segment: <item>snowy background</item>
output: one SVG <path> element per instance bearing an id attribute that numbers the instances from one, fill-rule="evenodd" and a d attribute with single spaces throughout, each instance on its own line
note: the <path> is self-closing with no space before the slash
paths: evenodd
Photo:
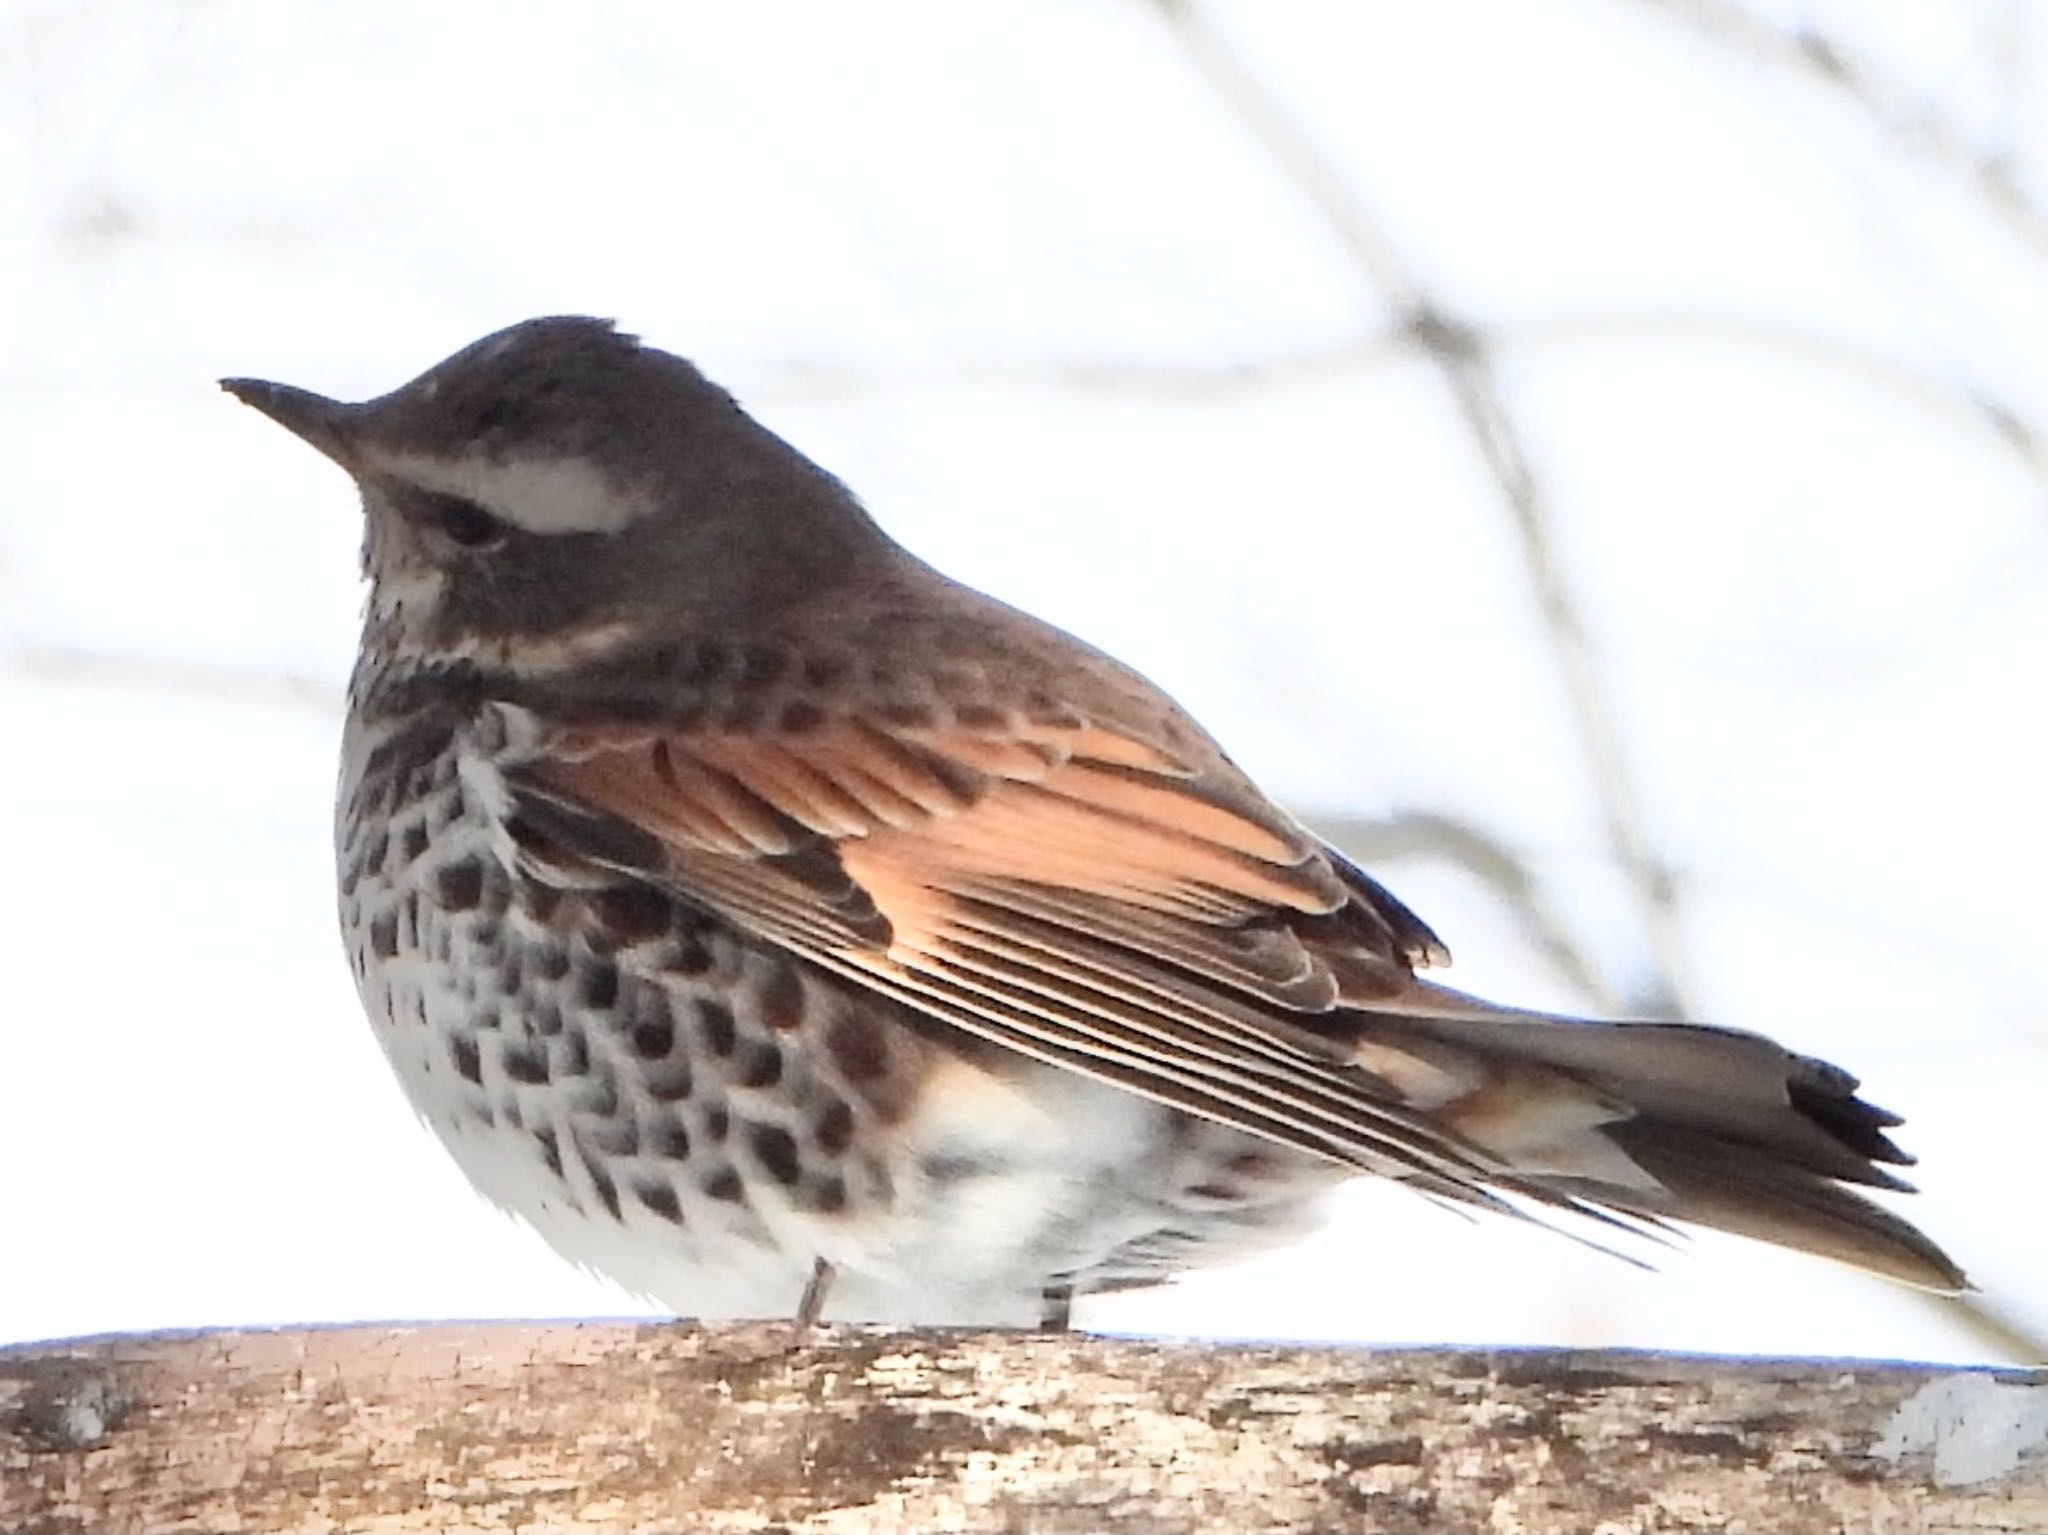
<path id="1" fill-rule="evenodd" d="M 354 647 L 356 513 L 333 466 L 212 388 L 222 373 L 276 377 L 346 397 L 382 392 L 482 332 L 537 312 L 598 312 L 687 355 L 861 491 L 886 526 L 937 564 L 1119 652 L 1176 692 L 1281 799 L 1364 856 L 1449 939 L 1462 986 L 1545 1006 L 1688 1013 L 1759 1028 L 1858 1070 L 1924 1161 L 1912 1213 L 1975 1272 L 1990 1317 L 2048 1333 L 2048 1233 L 2039 1186 L 2048 995 L 2042 976 L 2048 717 L 2048 5 L 2041 0 L 1250 0 L 629 4 L 16 0 L 0 4 L 0 709 L 7 1007 L 0 1021 L 0 1340 L 178 1325 L 636 1311 L 480 1202 L 408 1112 L 358 1012 L 333 929 L 328 832 L 339 692 Z M 1568 1343 L 1985 1359 L 2029 1350 L 1949 1305 L 1711 1236 L 1646 1275 L 1540 1234 L 1453 1218 L 1387 1187 L 1357 1187 L 1316 1240 L 1248 1267 L 1081 1309 L 1096 1328 L 1305 1338 Z"/>

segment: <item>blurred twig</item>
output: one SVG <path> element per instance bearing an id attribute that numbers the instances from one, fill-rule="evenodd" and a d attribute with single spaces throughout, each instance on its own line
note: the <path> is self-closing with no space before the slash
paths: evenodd
<path id="1" fill-rule="evenodd" d="M 1859 108 L 1906 151 L 1935 162 L 1967 183 L 2000 220 L 2039 254 L 2048 258 L 2048 216 L 2029 196 L 2021 181 L 2013 148 L 1984 149 L 1972 143 L 1962 129 L 1913 97 L 1906 87 L 1835 34 L 1809 23 L 1783 27 L 1731 0 L 1633 0 L 1682 23 L 1719 46 L 1738 48 L 1772 65 L 1823 85 Z"/>
<path id="2" fill-rule="evenodd" d="M 1971 382 L 1946 380 L 1923 367 L 1849 339 L 1775 318 L 1669 308 L 1555 316 L 1546 320 L 1492 327 L 1488 338 L 1496 350 L 1658 339 L 1683 341 L 1694 346 L 1725 346 L 1772 352 L 1784 360 L 1847 376 L 1896 396 L 1931 414 L 1952 414 L 1987 431 L 2037 478 L 2048 481 L 2048 434 L 2014 405 Z"/>
<path id="3" fill-rule="evenodd" d="M 1570 347 L 1661 340 L 1773 353 L 1782 361 L 1854 378 L 1930 414 L 1957 417 L 1987 431 L 2035 476 L 2048 483 L 2048 433 L 2006 400 L 1855 340 L 1773 317 L 1672 307 L 1557 313 L 1541 319 L 1492 322 L 1485 337 L 1491 354 L 1522 354 Z M 1062 390 L 1179 400 L 1210 400 L 1345 377 L 1359 370 L 1429 354 L 1412 323 L 1399 328 L 1339 339 L 1328 344 L 1206 364 L 1159 364 L 1110 358 L 1064 359 L 1050 365 L 967 362 L 931 371 L 878 371 L 817 365 L 794 358 L 772 367 L 755 395 L 783 402 L 829 400 L 895 391 L 1058 386 Z"/>
<path id="4" fill-rule="evenodd" d="M 143 690 L 240 702 L 307 707 L 338 718 L 343 704 L 343 691 L 331 682 L 304 674 L 258 667 L 215 663 L 51 645 L 22 645 L 10 650 L 1 664 L 8 673 L 34 681 Z"/>
<path id="5" fill-rule="evenodd" d="M 1685 1013 L 1693 993 L 1673 882 L 1649 837 L 1641 798 L 1622 747 L 1621 734 L 1576 601 L 1553 541 L 1549 508 L 1518 427 L 1505 401 L 1485 336 L 1426 289 L 1339 175 L 1274 96 L 1246 71 L 1208 28 L 1194 0 L 1155 0 L 1185 50 L 1213 87 L 1327 220 L 1401 321 L 1409 339 L 1435 363 L 1520 535 L 1524 564 L 1571 704 L 1614 856 L 1634 893 L 1662 994 L 1656 1012 Z"/>
<path id="6" fill-rule="evenodd" d="M 1424 856 L 1442 859 L 1469 874 L 1487 887 L 1557 974 L 1599 1013 L 1612 1015 L 1624 1010 L 1623 1002 L 1575 940 L 1528 865 L 1504 843 L 1473 824 L 1446 814 L 1416 811 L 1375 819 L 1335 814 L 1308 818 L 1313 831 L 1367 868 Z"/>
<path id="7" fill-rule="evenodd" d="M 1194 0 L 1153 0 L 1189 56 L 1232 110 L 1319 209 L 1443 377 L 1515 523 L 1528 571 L 1571 699 L 1590 771 L 1598 788 L 1613 852 L 1631 882 L 1670 1011 L 1686 1014 L 1690 991 L 1675 883 L 1650 843 L 1640 798 L 1621 749 L 1619 731 L 1570 587 L 1551 541 L 1548 509 L 1530 459 L 1498 382 L 1488 338 L 1436 298 L 1404 262 L 1343 180 L 1276 98 L 1251 76 L 1208 28 Z M 2048 1341 L 2031 1335 L 2002 1312 L 1973 1296 L 1929 1296 L 1929 1301 L 1946 1319 L 1984 1347 L 2020 1360 L 2048 1359 Z M 1857 92 L 1873 89 L 1867 71 L 1806 41 L 1800 45 L 1837 82 Z M 1751 19 L 1720 0 L 1657 0 L 1663 4 L 1749 23 Z M 2046 250 L 2048 237 L 2024 200 L 2005 200 L 2008 215 L 2032 217 L 2025 230 Z M 1987 194 L 2006 184 L 1980 166 Z"/>

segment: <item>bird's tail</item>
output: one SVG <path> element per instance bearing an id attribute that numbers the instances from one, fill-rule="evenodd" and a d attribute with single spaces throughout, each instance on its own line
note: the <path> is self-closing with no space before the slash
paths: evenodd
<path id="1" fill-rule="evenodd" d="M 1790 1052 L 1760 1035 L 1725 1029 L 1664 1023 L 1604 1024 L 1500 1009 L 1444 987 L 1421 984 L 1396 1014 L 1375 1011 L 1357 1041 L 1358 1061 L 1446 1127 L 1502 1163 L 1518 1184 L 1558 1199 L 1649 1219 L 1697 1223 L 1819 1255 L 1919 1287 L 1945 1292 L 1969 1288 L 1962 1270 L 1913 1225 L 1855 1191 L 1854 1186 L 1910 1190 L 1885 1168 L 1913 1162 L 1886 1135 L 1901 1120 L 1857 1096 L 1858 1080 L 1838 1067 Z"/>

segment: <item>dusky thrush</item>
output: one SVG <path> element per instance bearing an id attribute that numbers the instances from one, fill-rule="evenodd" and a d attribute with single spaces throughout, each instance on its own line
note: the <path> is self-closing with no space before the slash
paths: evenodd
<path id="1" fill-rule="evenodd" d="M 336 828 L 341 926 L 363 1004 L 409 1097 L 477 1186 L 568 1256 L 683 1314 L 1061 1325 L 1072 1295 L 1149 1284 L 1292 1236 L 1339 1179 L 1377 1173 L 1440 1200 L 1522 1214 L 1564 1211 L 1636 1229 L 1695 1222 L 1813 1252 L 1931 1289 L 1965 1283 L 1937 1245 L 1850 1186 L 1905 1187 L 1882 1165 L 1908 1163 L 1849 1073 L 1754 1034 L 1692 1025 L 1596 1023 L 1495 1006 L 1416 975 L 1448 957 L 1429 928 L 1379 884 L 1276 807 L 1159 688 L 1084 643 L 944 577 L 889 540 L 845 487 L 751 418 L 691 364 L 586 317 L 516 324 L 364 404 L 241 378 L 224 387 L 340 464 L 362 491 L 369 602 L 349 700 Z"/>

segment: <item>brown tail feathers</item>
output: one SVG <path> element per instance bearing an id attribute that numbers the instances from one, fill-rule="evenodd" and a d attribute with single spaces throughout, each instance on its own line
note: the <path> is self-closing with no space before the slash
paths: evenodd
<path id="1" fill-rule="evenodd" d="M 1376 1013 L 1358 1041 L 1359 1060 L 1463 1137 L 1503 1162 L 1518 1180 L 1559 1198 L 1637 1217 L 1697 1223 L 1822 1256 L 1914 1286 L 1943 1292 L 1969 1288 L 1963 1270 L 1916 1228 L 1851 1187 L 1909 1190 L 1887 1167 L 1912 1164 L 1886 1133 L 1901 1120 L 1857 1096 L 1858 1080 L 1836 1066 L 1791 1052 L 1761 1036 L 1728 1029 L 1661 1023 L 1604 1024 L 1503 1010 L 1443 987 L 1421 985 L 1399 1015 Z"/>

